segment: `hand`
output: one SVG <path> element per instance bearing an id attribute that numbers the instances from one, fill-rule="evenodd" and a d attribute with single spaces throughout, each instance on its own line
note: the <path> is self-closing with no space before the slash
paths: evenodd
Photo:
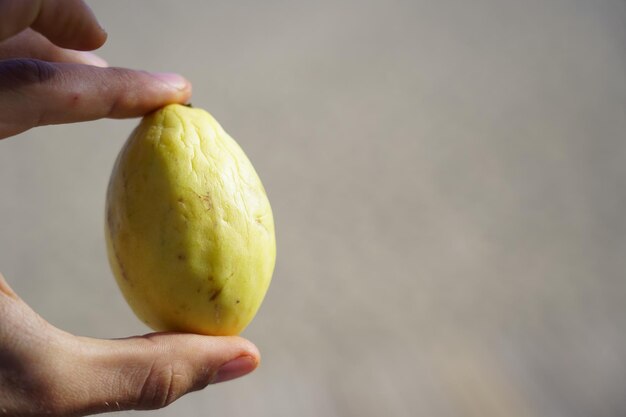
<path id="1" fill-rule="evenodd" d="M 87 6 L 80 0 L 0 0 L 0 60 L 0 123 L 0 139 L 22 132 L 35 126 L 91 120 L 107 117 L 122 118 L 141 116 L 163 105 L 174 102 L 184 102 L 191 96 L 191 85 L 182 77 L 175 74 L 150 73 L 119 68 L 106 68 L 106 62 L 94 54 L 82 51 L 98 48 L 106 41 L 106 35 Z"/>
<path id="2" fill-rule="evenodd" d="M 259 362 L 259 353 L 253 344 L 239 337 L 211 337 L 187 334 L 158 333 L 118 340 L 101 340 L 75 336 L 54 327 L 39 316 L 18 297 L 0 274 L 0 415 L 21 416 L 51 415 L 73 416 L 127 409 L 151 409 L 163 407 L 188 392 L 200 389 L 209 384 L 236 378 L 254 370 Z M 107 68 L 103 59 L 82 50 L 95 49 L 104 43 L 106 35 L 87 6 L 80 0 L 0 0 L 0 139 L 40 125 L 90 120 L 106 117 L 122 118 L 139 116 L 171 102 L 185 102 L 191 94 L 191 87 L 184 78 L 173 74 L 160 75 L 118 68 Z"/>

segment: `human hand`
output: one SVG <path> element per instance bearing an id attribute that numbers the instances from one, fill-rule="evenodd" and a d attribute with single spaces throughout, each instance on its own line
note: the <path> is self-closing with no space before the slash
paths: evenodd
<path id="1" fill-rule="evenodd" d="M 212 337 L 188 334 L 158 333 L 115 340 L 101 340 L 75 336 L 54 327 L 39 316 L 18 297 L 0 274 L 0 415 L 21 416 L 76 416 L 116 410 L 161 408 L 188 392 L 204 388 L 208 384 L 229 380 L 246 374 L 255 369 L 259 361 L 259 353 L 253 344 L 241 337 Z M 139 116 L 171 102 L 185 102 L 191 94 L 191 87 L 185 79 L 173 74 L 163 75 L 118 68 L 107 68 L 105 62 L 93 54 L 79 51 L 95 49 L 104 43 L 106 35 L 87 6 L 80 0 L 0 0 L 0 139 L 41 125 L 91 120 L 105 117 L 122 118 Z"/>
<path id="2" fill-rule="evenodd" d="M 121 118 L 141 116 L 166 104 L 176 102 L 184 102 L 191 96 L 191 87 L 188 81 L 176 74 L 153 73 L 117 68 L 101 68 L 107 66 L 106 62 L 94 54 L 85 51 L 100 47 L 105 41 L 107 35 L 99 25 L 89 8 L 80 0 L 0 0 L 0 81 L 0 139 L 16 134 L 36 126 L 92 120 L 106 117 Z"/>

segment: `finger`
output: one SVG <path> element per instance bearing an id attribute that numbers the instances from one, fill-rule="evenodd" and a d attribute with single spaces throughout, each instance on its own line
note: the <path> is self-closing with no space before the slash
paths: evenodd
<path id="1" fill-rule="evenodd" d="M 45 36 L 60 47 L 82 50 L 89 50 L 99 48 L 106 40 L 106 33 L 98 23 L 91 9 L 81 0 L 0 0 L 0 40 L 6 39 L 20 32 L 26 28 L 31 27 Z"/>
<path id="2" fill-rule="evenodd" d="M 56 388 L 56 397 L 70 399 L 66 404 L 56 404 L 57 410 L 69 414 L 95 413 L 118 410 L 162 408 L 189 392 L 200 390 L 208 385 L 233 379 L 252 372 L 259 363 L 259 352 L 253 344 L 241 337 L 214 337 L 186 334 L 157 333 L 128 339 L 107 341 L 83 338 L 76 338 L 65 347 L 65 352 L 72 356 L 72 364 L 64 363 L 63 373 L 74 378 L 65 378 L 60 386 Z"/>
<path id="3" fill-rule="evenodd" d="M 81 65 L 61 63 L 52 63 L 28 59 L 19 59 L 0 62 L 0 91 L 6 92 L 0 96 L 0 107 L 3 111 L 0 115 L 0 138 L 10 136 L 36 126 L 84 121 L 102 118 L 124 118 L 142 116 L 166 104 L 187 102 L 191 94 L 191 84 L 178 74 L 162 73 L 151 73 L 119 68 L 99 68 Z"/>
<path id="4" fill-rule="evenodd" d="M 14 58 L 31 58 L 54 62 L 59 62 L 76 63 L 104 67 L 108 66 L 105 60 L 93 53 L 62 48 L 57 46 L 42 35 L 31 29 L 27 29 L 10 38 L 0 42 L 0 60 Z"/>
<path id="5" fill-rule="evenodd" d="M 0 387 L 0 415 L 30 415 L 75 416 L 118 410 L 162 408 L 189 392 L 200 390 L 208 385 L 227 381 L 251 373 L 260 363 L 260 355 L 254 344 L 240 337 L 216 337 L 177 333 L 157 333 L 115 340 L 104 340 L 73 336 L 47 323 L 19 298 L 0 274 Z"/>

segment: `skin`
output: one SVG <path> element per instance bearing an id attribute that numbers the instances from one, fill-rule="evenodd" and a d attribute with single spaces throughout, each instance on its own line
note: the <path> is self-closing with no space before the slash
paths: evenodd
<path id="1" fill-rule="evenodd" d="M 52 326 L 25 304 L 0 274 L 0 415 L 21 416 L 78 416 L 118 410 L 162 408 L 188 392 L 244 375 L 255 369 L 260 360 L 258 351 L 252 343 L 240 337 L 212 337 L 189 334 L 157 333 L 117 340 L 103 340 L 74 336 Z M 126 118 L 142 116 L 169 103 L 185 103 L 191 95 L 191 85 L 183 77 L 173 74 L 160 74 L 108 67 L 102 59 L 86 51 L 98 48 L 106 41 L 106 35 L 89 8 L 81 0 L 0 0 L 0 140 L 37 126 L 93 120 L 101 118 Z"/>

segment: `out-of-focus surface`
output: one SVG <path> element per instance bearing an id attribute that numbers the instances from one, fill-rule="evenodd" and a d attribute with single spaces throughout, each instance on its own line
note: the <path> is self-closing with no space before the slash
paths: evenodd
<path id="1" fill-rule="evenodd" d="M 165 410 L 149 414 L 163 416 L 523 416 L 580 417 L 626 415 L 626 17 L 624 0 L 438 1 L 132 1 L 109 0 L 91 3 L 110 36 L 101 53 L 112 65 L 181 72 L 194 83 L 193 105 L 209 109 L 246 151 L 263 180 L 273 206 L 277 228 L 278 260 L 272 286 L 258 315 L 244 334 L 259 346 L 264 360 L 255 374 L 184 397 Z M 115 156 L 137 120 L 40 128 L 0 142 L 0 269 L 19 294 L 50 322 L 69 331 L 95 337 L 120 337 L 148 331 L 132 314 L 117 289 L 105 258 L 103 220 L 105 188 Z"/>

